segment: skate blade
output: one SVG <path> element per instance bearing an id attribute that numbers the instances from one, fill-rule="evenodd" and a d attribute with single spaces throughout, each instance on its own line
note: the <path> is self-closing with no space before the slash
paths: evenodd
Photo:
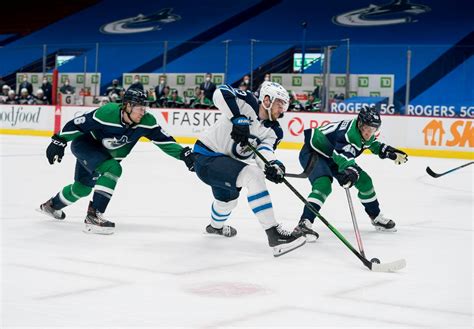
<path id="1" fill-rule="evenodd" d="M 57 220 L 62 221 L 66 218 L 60 218 L 56 217 L 52 214 L 48 212 L 44 211 L 40 208 L 36 208 L 35 210 L 40 213 Z"/>
<path id="2" fill-rule="evenodd" d="M 273 247 L 273 253 L 274 257 L 279 257 L 296 249 L 302 246 L 306 243 L 306 237 L 302 236 L 290 243 L 278 246 Z"/>
<path id="3" fill-rule="evenodd" d="M 84 233 L 92 234 L 96 234 L 109 235 L 114 233 L 114 228 L 112 227 L 99 227 L 95 225 L 87 224 L 85 224 L 85 228 L 83 230 Z"/>
<path id="4" fill-rule="evenodd" d="M 312 234 L 307 234 L 305 235 L 306 239 L 306 242 L 309 243 L 315 243 L 317 240 L 319 238 Z"/>
<path id="5" fill-rule="evenodd" d="M 380 232 L 384 232 L 391 233 L 397 232 L 397 231 L 396 227 L 389 229 L 377 226 L 375 226 L 376 231 Z"/>

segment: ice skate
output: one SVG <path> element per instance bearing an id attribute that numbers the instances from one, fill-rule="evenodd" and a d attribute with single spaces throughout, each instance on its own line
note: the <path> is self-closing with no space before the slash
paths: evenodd
<path id="1" fill-rule="evenodd" d="M 372 224 L 377 229 L 375 230 L 386 232 L 396 232 L 397 230 L 395 226 L 396 225 L 394 221 L 388 218 L 384 217 L 382 213 L 381 212 L 378 216 L 372 219 Z"/>
<path id="2" fill-rule="evenodd" d="M 226 225 L 224 225 L 221 229 L 217 229 L 213 227 L 209 224 L 206 228 L 206 233 L 210 234 L 221 235 L 227 237 L 232 237 L 236 235 L 237 233 L 236 229 L 230 226 Z"/>
<path id="3" fill-rule="evenodd" d="M 47 215 L 55 219 L 61 220 L 65 220 L 66 215 L 62 210 L 58 209 L 54 209 L 52 203 L 52 199 L 49 199 L 49 200 L 42 204 L 40 206 L 37 210 L 37 211 Z"/>
<path id="4" fill-rule="evenodd" d="M 301 231 L 295 230 L 292 232 L 286 231 L 280 225 L 269 228 L 265 231 L 268 237 L 269 245 L 273 249 L 273 253 L 274 257 L 278 257 L 296 249 L 302 246 L 306 243 L 306 238 Z"/>
<path id="5" fill-rule="evenodd" d="M 307 219 L 301 219 L 295 229 L 301 231 L 306 238 L 306 241 L 310 243 L 316 242 L 316 241 L 319 237 L 318 233 L 312 229 L 312 223 Z"/>
<path id="6" fill-rule="evenodd" d="M 102 213 L 93 208 L 90 202 L 87 215 L 84 221 L 85 225 L 84 231 L 85 233 L 106 234 L 106 235 L 114 233 L 115 223 L 109 221 L 104 218 Z"/>

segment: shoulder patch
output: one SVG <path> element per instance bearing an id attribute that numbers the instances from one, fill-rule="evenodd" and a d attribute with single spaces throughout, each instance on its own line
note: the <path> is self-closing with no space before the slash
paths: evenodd
<path id="1" fill-rule="evenodd" d="M 121 121 L 120 112 L 121 104 L 115 103 L 109 103 L 99 108 L 93 112 L 93 119 L 98 122 L 104 125 L 112 126 L 121 127 Z"/>

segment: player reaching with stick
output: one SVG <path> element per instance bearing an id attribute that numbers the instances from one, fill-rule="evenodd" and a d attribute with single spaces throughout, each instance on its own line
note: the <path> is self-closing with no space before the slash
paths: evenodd
<path id="1" fill-rule="evenodd" d="M 147 138 L 170 156 L 184 161 L 189 170 L 194 171 L 194 155 L 189 147 L 184 148 L 180 145 L 160 127 L 154 116 L 146 112 L 146 96 L 142 90 L 130 89 L 125 92 L 123 104 L 109 103 L 91 112 L 78 117 L 66 123 L 59 133 L 52 136 L 52 140 L 46 151 L 46 155 L 50 164 L 61 162 L 67 143 L 71 142 L 71 151 L 77 159 L 75 169 L 74 183 L 66 186 L 53 197 L 44 203 L 40 205 L 39 211 L 62 221 L 66 216 L 62 209 L 82 198 L 88 196 L 94 188 L 93 196 L 87 211 L 84 233 L 110 234 L 114 232 L 115 224 L 103 216 L 115 189 L 122 172 L 121 160 L 128 155 L 141 137 Z"/>

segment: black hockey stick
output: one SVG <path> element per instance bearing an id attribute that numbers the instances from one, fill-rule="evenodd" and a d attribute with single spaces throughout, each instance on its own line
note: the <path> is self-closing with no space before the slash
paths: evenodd
<path id="1" fill-rule="evenodd" d="M 405 259 L 401 259 L 390 263 L 386 263 L 382 264 L 378 263 L 373 263 L 360 254 L 335 227 L 332 226 L 301 194 L 283 177 L 283 181 L 288 188 L 316 215 L 339 239 L 347 247 L 361 260 L 363 264 L 371 270 L 377 272 L 391 272 L 399 270 L 405 267 L 406 263 Z M 268 161 L 255 147 L 248 143 L 248 146 L 256 155 L 259 158 L 267 165 L 271 165 Z"/>
<path id="2" fill-rule="evenodd" d="M 433 170 L 429 167 L 430 166 L 426 167 L 426 172 L 431 176 L 435 178 L 436 178 L 440 177 L 457 170 L 470 165 L 474 163 L 474 161 L 472 161 L 465 164 L 447 171 L 443 173 L 439 173 L 439 174 L 432 171 Z"/>
<path id="3" fill-rule="evenodd" d="M 286 172 L 285 177 L 294 178 L 307 178 L 313 169 L 315 165 L 318 158 L 319 157 L 315 154 L 313 154 L 310 159 L 309 163 L 308 164 L 302 173 L 298 174 L 287 173 Z"/>

